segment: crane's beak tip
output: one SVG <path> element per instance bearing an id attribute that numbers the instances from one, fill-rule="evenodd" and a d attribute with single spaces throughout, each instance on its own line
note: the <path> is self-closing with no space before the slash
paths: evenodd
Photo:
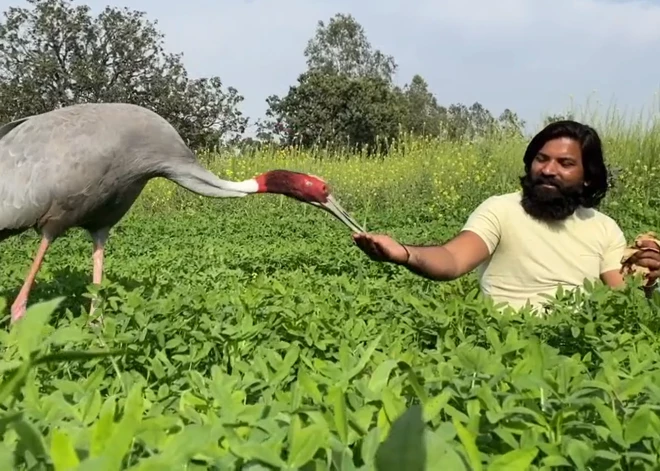
<path id="1" fill-rule="evenodd" d="M 344 209 L 334 197 L 330 193 L 327 197 L 325 202 L 312 202 L 311 204 L 318 206 L 329 212 L 343 223 L 354 233 L 366 233 L 365 229 Z"/>

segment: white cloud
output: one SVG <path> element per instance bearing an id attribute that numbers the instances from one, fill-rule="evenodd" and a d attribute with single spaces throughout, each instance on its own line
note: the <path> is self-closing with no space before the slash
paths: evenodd
<path id="1" fill-rule="evenodd" d="M 556 0 L 552 2 L 539 0 L 359 0 L 187 0 L 184 4 L 157 0 L 87 0 L 90 6 L 97 12 L 108 3 L 146 11 L 149 18 L 158 20 L 158 27 L 165 33 L 167 46 L 171 51 L 183 51 L 187 69 L 194 75 L 219 75 L 225 84 L 234 86 L 246 97 L 242 108 L 252 121 L 263 115 L 266 107 L 265 98 L 271 94 L 285 94 L 305 67 L 303 51 L 319 20 L 326 21 L 337 12 L 352 13 L 364 27 L 373 46 L 393 55 L 399 65 L 397 81 L 403 85 L 416 73 L 422 74 L 442 104 L 480 102 L 497 114 L 507 106 L 535 124 L 543 112 L 556 112 L 566 108 L 571 97 L 580 105 L 595 91 L 606 103 L 613 95 L 618 105 L 635 109 L 649 105 L 660 84 L 660 63 L 656 60 L 660 46 L 660 3 L 634 1 Z M 2 11 L 15 2 L 0 0 Z"/>

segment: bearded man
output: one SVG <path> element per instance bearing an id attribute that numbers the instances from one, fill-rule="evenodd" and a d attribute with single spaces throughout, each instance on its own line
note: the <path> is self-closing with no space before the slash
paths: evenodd
<path id="1" fill-rule="evenodd" d="M 353 235 L 356 245 L 373 260 L 390 262 L 404 266 L 415 274 L 434 280 L 453 280 L 477 268 L 482 292 L 498 303 L 503 301 L 516 309 L 529 305 L 533 308 L 540 308 L 548 299 L 542 295 L 554 296 L 559 285 L 569 289 L 582 286 L 585 279 L 600 279 L 608 286 L 616 288 L 626 285 L 622 274 L 622 263 L 626 242 L 623 232 L 614 220 L 595 209 L 608 191 L 608 173 L 604 161 L 601 141 L 596 131 L 589 126 L 569 120 L 550 123 L 530 141 L 523 158 L 525 174 L 521 179 L 521 191 L 489 197 L 475 209 L 458 235 L 441 246 L 419 246 L 403 245 L 386 235 L 362 233 Z M 648 287 L 656 282 L 660 272 L 660 254 L 652 250 L 640 250 L 629 262 L 649 268 Z M 660 248 L 653 242 L 645 241 L 648 247 Z"/>

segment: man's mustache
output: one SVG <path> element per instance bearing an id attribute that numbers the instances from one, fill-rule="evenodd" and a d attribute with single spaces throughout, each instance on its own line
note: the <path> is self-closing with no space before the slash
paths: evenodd
<path id="1" fill-rule="evenodd" d="M 557 188 L 561 188 L 561 184 L 555 179 L 551 177 L 548 177 L 540 176 L 533 179 L 533 184 L 536 186 L 540 185 L 545 184 L 553 186 Z"/>

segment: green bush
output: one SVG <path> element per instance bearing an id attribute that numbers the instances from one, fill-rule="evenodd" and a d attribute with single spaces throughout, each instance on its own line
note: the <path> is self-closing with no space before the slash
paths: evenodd
<path id="1" fill-rule="evenodd" d="M 547 318 L 512 312 L 501 314 L 480 294 L 474 273 L 450 283 L 433 283 L 392 265 L 371 263 L 353 244 L 345 227 L 326 213 L 281 196 L 263 195 L 234 200 L 207 200 L 187 193 L 167 181 L 152 181 L 128 217 L 113 231 L 106 253 L 106 279 L 99 291 L 106 326 L 98 331 L 87 327 L 92 261 L 92 243 L 78 230 L 53 244 L 36 282 L 27 316 L 10 330 L 8 323 L 1 334 L 0 469 L 110 470 L 215 469 L 394 470 L 657 469 L 660 446 L 660 351 L 658 297 L 646 300 L 635 279 L 627 289 L 616 293 L 596 282 L 583 292 L 560 293 Z M 242 179 L 275 167 L 308 171 L 329 179 L 340 202 L 372 231 L 385 232 L 411 244 L 447 241 L 461 226 L 468 215 L 486 196 L 516 189 L 525 142 L 498 140 L 468 144 L 408 140 L 384 159 L 275 150 L 236 157 L 202 155 L 205 164 L 227 178 Z M 609 163 L 617 169 L 617 184 L 601 209 L 617 219 L 630 241 L 638 232 L 658 229 L 657 134 L 609 133 L 605 135 Z M 32 232 L 2 243 L 1 295 L 10 304 L 21 285 L 39 240 Z"/>

